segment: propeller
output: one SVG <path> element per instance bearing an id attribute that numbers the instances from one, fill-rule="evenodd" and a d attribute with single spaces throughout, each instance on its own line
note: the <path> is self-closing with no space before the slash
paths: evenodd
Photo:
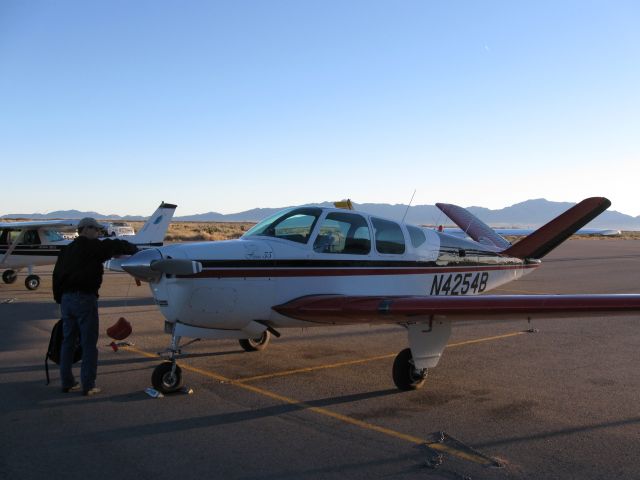
<path id="1" fill-rule="evenodd" d="M 172 275 L 193 275 L 202 272 L 202 265 L 200 262 L 182 259 L 163 258 L 159 250 L 155 249 L 147 249 L 139 252 L 121 262 L 121 268 L 128 273 L 140 280 L 153 283 L 160 281 L 163 274 Z"/>
<path id="2" fill-rule="evenodd" d="M 163 259 L 151 262 L 150 267 L 151 270 L 165 274 L 176 275 L 191 275 L 199 273 L 202 271 L 202 264 L 196 261 L 180 259 Z"/>

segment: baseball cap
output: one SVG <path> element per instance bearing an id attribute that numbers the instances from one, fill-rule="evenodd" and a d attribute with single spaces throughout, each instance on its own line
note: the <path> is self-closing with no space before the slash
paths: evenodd
<path id="1" fill-rule="evenodd" d="M 95 219 L 91 217 L 84 217 L 86 218 L 82 218 L 78 224 L 78 230 L 81 230 L 86 227 L 93 227 L 97 229 L 101 228 L 101 227 Z"/>

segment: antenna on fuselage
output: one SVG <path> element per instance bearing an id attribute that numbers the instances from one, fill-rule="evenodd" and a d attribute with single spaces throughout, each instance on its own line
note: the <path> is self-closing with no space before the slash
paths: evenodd
<path id="1" fill-rule="evenodd" d="M 411 198 L 404 215 L 401 221 L 401 223 L 404 223 L 404 221 L 408 212 L 414 197 L 417 190 L 415 188 Z"/>

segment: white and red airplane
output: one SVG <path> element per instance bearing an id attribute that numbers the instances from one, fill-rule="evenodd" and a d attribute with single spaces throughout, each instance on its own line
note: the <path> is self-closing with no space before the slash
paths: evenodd
<path id="1" fill-rule="evenodd" d="M 33 273 L 33 266 L 50 265 L 55 264 L 60 249 L 72 241 L 63 238 L 60 232 L 77 228 L 78 220 L 50 220 L 42 221 L 0 222 L 0 268 L 6 269 L 2 275 L 3 282 L 9 284 L 16 281 L 18 272 L 27 267 L 28 274 L 25 280 L 25 287 L 30 290 L 36 290 L 40 284 L 40 277 Z M 127 236 L 127 240 L 141 248 L 162 246 L 165 235 L 177 205 L 169 204 L 162 202 L 136 235 Z"/>
<path id="2" fill-rule="evenodd" d="M 265 219 L 237 240 L 169 245 L 145 250 L 119 262 L 121 267 L 136 278 L 150 283 L 152 294 L 166 320 L 165 331 L 172 334 L 169 358 L 153 371 L 153 387 L 165 393 L 180 388 L 182 371 L 176 363 L 181 337 L 225 339 L 236 338 L 246 351 L 264 349 L 272 334 L 279 336 L 277 328 L 366 323 L 374 324 L 391 323 L 402 325 L 407 329 L 409 347 L 397 354 L 392 371 L 393 381 L 400 390 L 414 389 L 423 385 L 428 368 L 436 366 L 449 337 L 452 322 L 462 320 L 506 319 L 624 314 L 640 311 L 640 295 L 480 295 L 530 273 L 541 265 L 540 259 L 611 205 L 606 198 L 590 198 L 581 202 L 513 246 L 465 209 L 454 205 L 437 204 L 472 240 L 467 240 L 429 229 L 344 209 L 312 207 L 291 208 Z"/>

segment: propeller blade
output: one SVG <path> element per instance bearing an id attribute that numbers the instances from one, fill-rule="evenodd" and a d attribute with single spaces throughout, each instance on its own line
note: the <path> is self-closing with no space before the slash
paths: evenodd
<path id="1" fill-rule="evenodd" d="M 151 270 L 165 274 L 176 275 L 193 275 L 202 272 L 202 265 L 200 262 L 180 259 L 164 259 L 152 262 L 150 266 Z"/>

